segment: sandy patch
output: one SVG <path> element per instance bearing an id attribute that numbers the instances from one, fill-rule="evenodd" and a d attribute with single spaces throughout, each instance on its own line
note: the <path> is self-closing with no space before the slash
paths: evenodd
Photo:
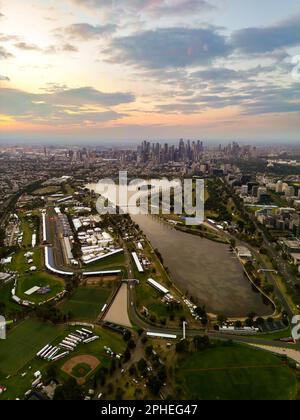
<path id="1" fill-rule="evenodd" d="M 123 283 L 120 288 L 118 293 L 115 298 L 113 302 L 104 319 L 105 321 L 113 323 L 119 325 L 131 328 L 132 326 L 128 314 L 128 285 L 125 283 Z"/>

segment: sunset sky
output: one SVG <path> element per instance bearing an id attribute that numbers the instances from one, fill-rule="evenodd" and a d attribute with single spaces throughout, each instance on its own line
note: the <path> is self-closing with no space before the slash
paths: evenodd
<path id="1" fill-rule="evenodd" d="M 286 143 L 300 141 L 300 65 L 296 67 L 300 59 L 300 0 L 152 0 L 0 0 L 0 142 L 15 141 L 62 141 L 75 142 L 157 139 L 174 140 L 181 137 L 208 140 L 281 141 Z"/>

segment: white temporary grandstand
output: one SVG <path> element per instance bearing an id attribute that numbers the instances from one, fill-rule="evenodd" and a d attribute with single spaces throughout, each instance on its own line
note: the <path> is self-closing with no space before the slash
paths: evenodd
<path id="1" fill-rule="evenodd" d="M 43 229 L 43 241 L 46 242 L 47 242 L 47 237 L 46 222 L 46 213 L 42 213 Z"/>
<path id="2" fill-rule="evenodd" d="M 177 335 L 169 334 L 158 333 L 152 332 L 147 332 L 147 336 L 154 338 L 158 338 L 171 339 L 177 339 Z"/>
<path id="3" fill-rule="evenodd" d="M 144 270 L 140 261 L 136 252 L 134 252 L 133 251 L 132 256 L 136 265 L 137 269 L 139 273 L 143 273 L 144 271 Z"/>
<path id="4" fill-rule="evenodd" d="M 150 278 L 150 279 L 147 280 L 148 283 L 157 290 L 164 294 L 168 294 L 169 292 L 170 291 L 163 286 L 154 280 Z"/>

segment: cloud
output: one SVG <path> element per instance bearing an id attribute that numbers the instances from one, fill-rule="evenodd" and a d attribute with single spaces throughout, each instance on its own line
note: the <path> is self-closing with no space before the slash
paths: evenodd
<path id="1" fill-rule="evenodd" d="M 211 67 L 206 69 L 191 73 L 191 77 L 216 85 L 220 84 L 224 86 L 227 84 L 234 82 L 246 82 L 252 79 L 258 78 L 260 76 L 265 74 L 274 72 L 274 70 L 280 70 L 280 63 L 276 63 L 276 65 L 264 66 L 260 65 L 250 69 L 246 70 L 236 70 L 224 67 Z"/>
<path id="2" fill-rule="evenodd" d="M 57 101 L 58 103 L 69 104 L 83 105 L 84 104 L 92 104 L 106 106 L 114 106 L 122 104 L 134 102 L 135 98 L 131 93 L 105 93 L 97 90 L 91 87 L 82 87 L 80 88 L 72 89 L 68 89 L 57 91 L 52 95 L 51 100 Z"/>
<path id="3" fill-rule="evenodd" d="M 249 96 L 251 94 L 252 99 L 243 110 L 243 113 L 249 115 L 256 115 L 276 113 L 285 113 L 296 112 L 300 113 L 300 104 L 299 100 L 300 92 L 300 84 L 295 85 L 293 84 L 286 87 L 266 86 L 262 88 L 255 87 L 248 89 Z"/>
<path id="4" fill-rule="evenodd" d="M 192 76 L 200 79 L 204 81 L 217 83 L 220 82 L 226 84 L 224 83 L 245 79 L 245 75 L 244 72 L 238 71 L 232 69 L 224 68 L 210 68 L 206 70 L 203 70 L 192 73 Z"/>
<path id="5" fill-rule="evenodd" d="M 19 37 L 15 35 L 6 34 L 2 33 L 0 33 L 0 40 L 1 42 L 18 41 L 19 39 Z"/>
<path id="6" fill-rule="evenodd" d="M 215 9 L 215 6 L 205 0 L 120 0 L 116 1 L 112 0 L 70 0 L 77 5 L 84 6 L 88 8 L 95 9 L 117 16 L 121 12 L 128 14 L 142 14 L 159 17 L 162 16 L 177 16 L 190 15 L 201 12 L 206 12 Z"/>
<path id="7" fill-rule="evenodd" d="M 12 54 L 5 49 L 5 48 L 0 46 L 0 59 L 8 59 L 13 57 L 13 54 Z"/>
<path id="8" fill-rule="evenodd" d="M 4 76 L 0 74 L 0 81 L 10 81 L 10 79 L 6 76 Z"/>
<path id="9" fill-rule="evenodd" d="M 55 89 L 51 92 L 36 94 L 16 89 L 0 88 L 0 94 L 1 98 L 0 105 L 0 114 L 9 116 L 21 121 L 51 125 L 70 124 L 90 122 L 100 122 L 114 120 L 121 118 L 125 115 L 109 108 L 114 105 L 120 105 L 126 103 L 133 102 L 135 99 L 132 95 L 124 93 L 104 93 L 89 87 L 74 89 Z"/>
<path id="10" fill-rule="evenodd" d="M 21 50 L 28 51 L 41 51 L 42 49 L 38 46 L 34 44 L 29 44 L 25 42 L 19 42 L 15 44 L 14 43 L 14 47 Z"/>
<path id="11" fill-rule="evenodd" d="M 15 44 L 14 43 L 14 47 L 20 50 L 25 51 L 31 52 L 32 51 L 48 54 L 55 54 L 61 52 L 78 52 L 78 48 L 72 44 L 68 43 L 64 43 L 63 45 L 50 45 L 44 48 L 39 46 L 35 44 L 29 44 L 25 42 L 19 42 Z"/>
<path id="12" fill-rule="evenodd" d="M 211 11 L 215 9 L 215 7 L 206 1 L 202 0 L 195 1 L 195 0 L 164 0 L 160 1 L 150 1 L 148 7 L 145 11 L 155 16 L 160 16 L 165 15 L 170 16 L 174 15 L 175 16 L 190 15 L 196 13 L 202 12 Z"/>
<path id="13" fill-rule="evenodd" d="M 75 23 L 77 24 L 72 24 L 64 28 L 60 28 L 55 31 L 58 35 L 65 35 L 73 39 L 77 39 L 85 41 L 92 39 L 98 39 L 102 37 L 105 37 L 112 34 L 117 30 L 117 26 L 112 24 L 102 25 L 92 25 L 88 23 Z"/>
<path id="14" fill-rule="evenodd" d="M 291 47 L 300 44 L 300 16 L 284 21 L 272 26 L 266 27 L 251 27 L 239 30 L 234 32 L 231 38 L 231 42 L 233 47 L 240 50 L 241 52 L 253 54 L 258 53 L 268 53 L 283 48 Z"/>
<path id="15" fill-rule="evenodd" d="M 218 33 L 216 29 L 212 28 L 208 29 L 189 29 L 176 27 L 174 28 L 166 28 L 142 32 L 126 37 L 120 37 L 113 39 L 110 46 L 105 52 L 110 55 L 108 61 L 112 63 L 128 63 L 147 68 L 165 68 L 172 67 L 177 68 L 195 65 L 208 65 L 216 59 L 227 56 L 230 52 L 230 48 L 223 36 Z"/>
<path id="16" fill-rule="evenodd" d="M 63 51 L 68 52 L 77 52 L 79 51 L 77 47 L 71 44 L 67 43 L 65 44 L 61 47 L 62 52 Z"/>

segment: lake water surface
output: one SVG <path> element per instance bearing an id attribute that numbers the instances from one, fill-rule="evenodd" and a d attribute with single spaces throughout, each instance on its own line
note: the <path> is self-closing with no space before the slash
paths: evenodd
<path id="1" fill-rule="evenodd" d="M 131 215 L 132 219 L 138 224 L 149 240 L 154 248 L 158 249 L 164 260 L 164 264 L 168 267 L 172 278 L 181 291 L 197 299 L 198 304 L 205 305 L 209 313 L 225 315 L 229 317 L 246 317 L 252 312 L 262 316 L 272 315 L 273 307 L 264 303 L 261 294 L 254 291 L 251 284 L 244 274 L 242 266 L 236 256 L 230 252 L 229 246 L 176 230 L 164 222 L 160 221 L 157 217 L 145 215 Z M 86 187 L 97 191 L 97 185 L 91 184 Z M 114 195 L 107 194 L 107 198 L 114 202 Z"/>
<path id="2" fill-rule="evenodd" d="M 244 274 L 242 266 L 236 256 L 230 252 L 229 246 L 179 231 L 156 218 L 151 216 L 132 216 L 133 220 L 138 224 L 150 241 L 153 247 L 158 249 L 164 259 L 164 263 L 169 269 L 173 280 L 181 290 L 196 298 L 200 304 L 205 305 L 209 313 L 222 314 L 233 317 L 247 316 L 251 311 L 259 315 L 271 315 L 273 311 L 271 305 L 266 305 L 259 293 L 254 292 L 251 284 Z"/>

